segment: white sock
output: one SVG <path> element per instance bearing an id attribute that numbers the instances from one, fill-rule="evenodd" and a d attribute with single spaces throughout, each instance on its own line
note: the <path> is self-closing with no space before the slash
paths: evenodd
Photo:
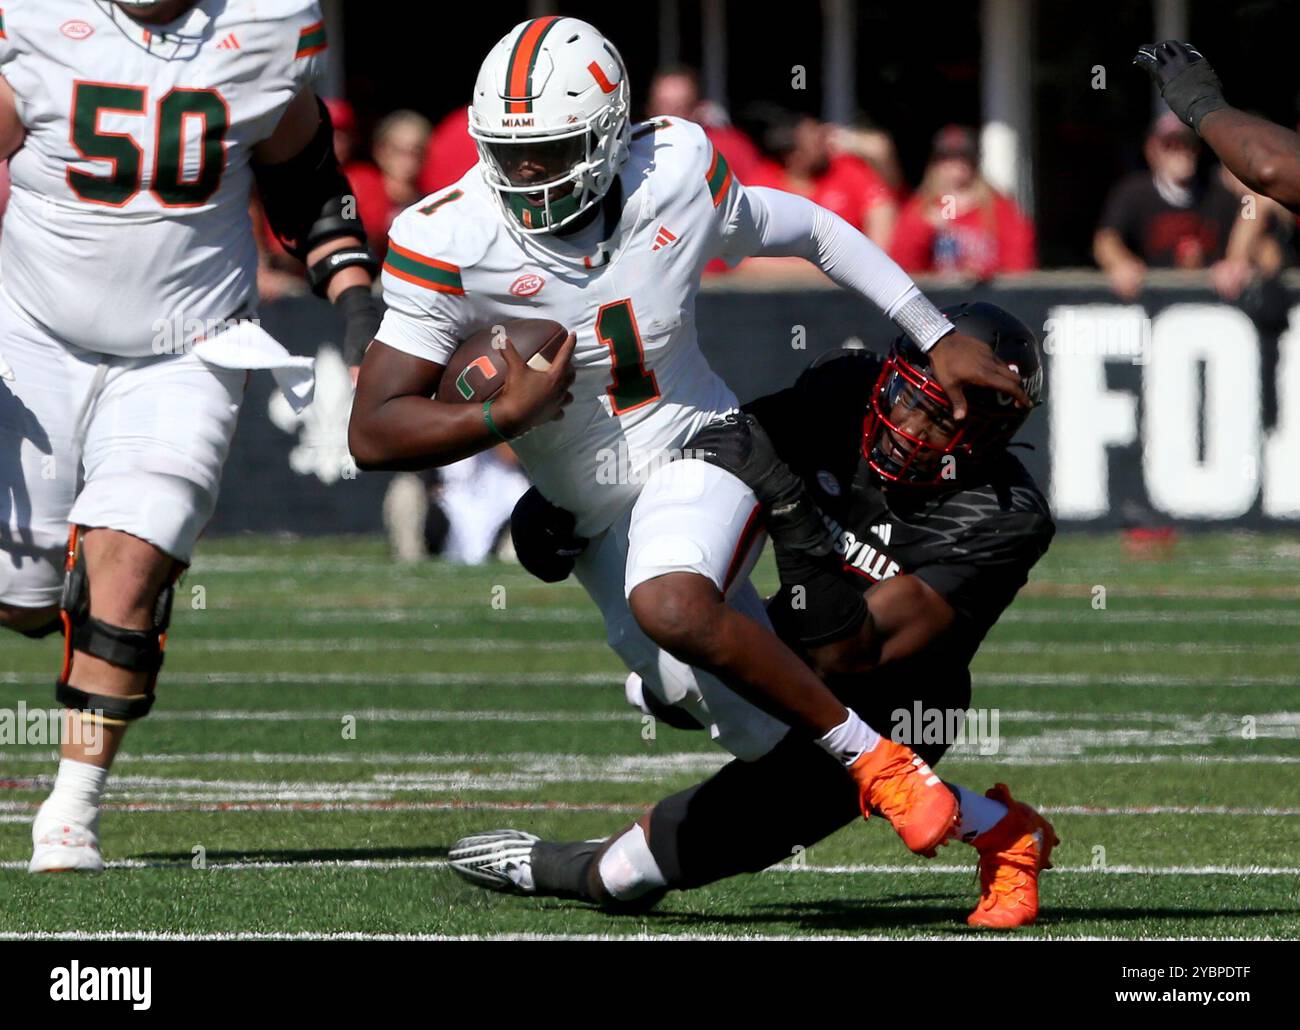
<path id="1" fill-rule="evenodd" d="M 947 784 L 957 792 L 960 809 L 960 819 L 955 835 L 964 842 L 969 843 L 977 836 L 992 828 L 1008 814 L 1008 807 L 1003 803 L 975 793 L 960 785 Z"/>
<path id="2" fill-rule="evenodd" d="M 867 724 L 854 712 L 850 710 L 846 719 L 817 740 L 817 743 L 846 767 L 851 766 L 863 754 L 874 750 L 881 738 L 879 734 Z"/>
<path id="3" fill-rule="evenodd" d="M 627 901 L 641 897 L 653 890 L 666 885 L 666 880 L 651 851 L 642 826 L 636 824 L 614 841 L 601 857 L 598 868 L 600 879 L 605 888 L 615 899 Z"/>
<path id="4" fill-rule="evenodd" d="M 42 815 L 92 828 L 97 817 L 100 799 L 109 773 L 107 769 L 84 762 L 63 758 L 60 762 L 54 786 L 41 811 Z"/>

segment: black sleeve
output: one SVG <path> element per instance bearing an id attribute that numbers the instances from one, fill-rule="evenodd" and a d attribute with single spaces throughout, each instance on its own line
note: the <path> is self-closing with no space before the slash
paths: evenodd
<path id="1" fill-rule="evenodd" d="M 950 550 L 951 557 L 921 565 L 912 571 L 951 605 L 959 617 L 986 629 L 994 623 L 1027 581 L 1030 570 L 1046 550 L 1054 533 L 1054 524 L 1048 515 L 1036 511 L 1012 511 L 993 519 L 985 520 L 958 538 Z"/>
<path id="2" fill-rule="evenodd" d="M 780 458 L 796 473 L 805 479 L 819 468 L 853 468 L 860 450 L 863 415 L 882 363 L 872 352 L 856 349 L 833 351 L 816 360 L 791 387 L 745 404 L 745 410 L 756 418 L 772 440 Z M 862 589 L 844 579 L 837 554 L 819 560 L 804 553 L 784 549 L 774 534 L 773 544 L 782 590 L 777 603 L 785 608 L 783 624 L 786 635 L 809 647 L 837 641 L 857 632 L 868 613 Z"/>
<path id="3" fill-rule="evenodd" d="M 783 551 L 778 545 L 774 550 L 782 589 L 769 605 L 769 611 L 779 610 L 781 615 L 778 632 L 783 638 L 796 640 L 807 649 L 851 637 L 858 632 L 869 613 L 863 589 L 845 579 L 839 568 L 840 560 L 836 554 L 824 561 L 816 562 L 801 554 Z"/>
<path id="4" fill-rule="evenodd" d="M 827 467 L 840 454 L 857 454 L 863 416 L 882 363 L 880 356 L 868 351 L 856 349 L 833 351 L 814 361 L 792 386 L 744 404 L 744 410 L 756 418 L 772 440 L 780 456 L 792 469 L 802 474 L 814 467 Z"/>

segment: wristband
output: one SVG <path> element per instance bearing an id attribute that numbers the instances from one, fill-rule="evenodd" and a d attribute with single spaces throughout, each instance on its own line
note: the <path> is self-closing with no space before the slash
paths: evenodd
<path id="1" fill-rule="evenodd" d="M 956 329 L 953 324 L 929 299 L 918 291 L 915 295 L 902 304 L 892 317 L 896 325 L 924 352 L 928 352 L 939 339 Z"/>
<path id="2" fill-rule="evenodd" d="M 509 437 L 502 433 L 492 417 L 490 409 L 495 399 L 495 397 L 484 402 L 482 408 L 484 420 L 492 435 L 502 442 L 509 443 Z"/>

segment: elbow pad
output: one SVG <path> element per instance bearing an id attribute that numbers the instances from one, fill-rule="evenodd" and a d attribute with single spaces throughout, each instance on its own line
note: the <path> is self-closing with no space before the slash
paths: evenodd
<path id="1" fill-rule="evenodd" d="M 327 108 L 317 99 L 322 118 L 316 133 L 302 151 L 287 161 L 275 164 L 255 164 L 253 169 L 270 226 L 282 246 L 297 259 L 305 263 L 310 252 L 323 243 L 343 237 L 367 238 L 349 182 L 338 162 L 333 149 L 333 127 Z M 378 266 L 365 244 L 336 251 L 308 269 L 309 280 L 314 291 L 322 295 L 330 277 L 344 267 L 365 266 L 374 277 Z"/>

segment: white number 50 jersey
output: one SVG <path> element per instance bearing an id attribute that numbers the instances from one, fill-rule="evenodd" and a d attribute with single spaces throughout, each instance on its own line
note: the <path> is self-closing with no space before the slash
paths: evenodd
<path id="1" fill-rule="evenodd" d="M 552 236 L 542 248 L 527 235 L 511 232 L 477 165 L 452 187 L 403 212 L 394 224 L 383 274 L 387 312 L 377 338 L 387 346 L 444 365 L 460 341 L 479 329 L 519 317 L 551 318 L 576 333 L 574 400 L 561 420 L 540 427 L 511 443 L 533 481 L 548 499 L 576 514 L 578 531 L 589 536 L 606 528 L 634 499 L 650 470 L 714 415 L 737 406 L 731 390 L 708 366 L 696 338 L 695 300 L 704 266 L 717 256 L 732 260 L 753 252 L 757 244 L 743 190 L 699 126 L 685 120 L 665 118 L 636 127 L 620 179 L 624 200 L 619 226 L 604 246 L 588 254 Z"/>
<path id="2" fill-rule="evenodd" d="M 271 135 L 290 101 L 317 76 L 326 36 L 315 0 L 206 0 L 162 33 L 135 24 L 112 4 L 80 0 L 11 0 L 0 7 L 0 73 L 13 89 L 27 138 L 10 162 L 12 193 L 0 246 L 3 287 L 20 310 L 60 339 L 87 350 L 126 356 L 147 356 L 161 323 L 175 319 L 219 320 L 241 314 L 255 297 L 257 256 L 248 213 L 251 148 Z"/>

